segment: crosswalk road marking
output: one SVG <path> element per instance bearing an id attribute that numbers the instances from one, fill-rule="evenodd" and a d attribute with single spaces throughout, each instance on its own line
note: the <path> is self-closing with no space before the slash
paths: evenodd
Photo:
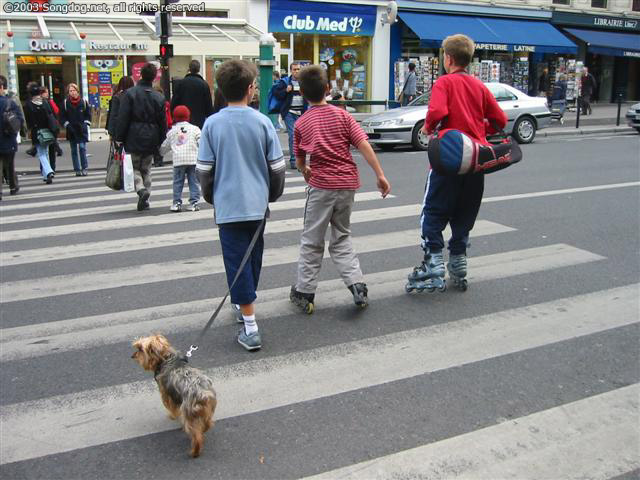
<path id="1" fill-rule="evenodd" d="M 535 480 L 549 478 L 573 478 L 608 479 L 639 467 L 637 425 L 630 425 L 629 419 L 638 417 L 638 399 L 640 395 L 640 384 L 630 386 L 584 399 L 510 421 L 420 447 L 305 478 L 305 480 L 357 479 L 366 480 L 379 480 L 395 478 L 462 479 L 480 479 L 513 478 Z M 566 462 L 573 458 L 581 458 L 581 462 Z M 620 465 L 627 466 L 621 471 Z"/>
<path id="2" fill-rule="evenodd" d="M 628 286 L 510 310 L 454 322 L 280 356 L 250 361 L 250 369 L 244 364 L 208 369 L 207 374 L 216 379 L 216 389 L 221 401 L 216 414 L 218 420 L 267 410 L 294 403 L 307 401 L 433 372 L 595 333 L 638 322 L 636 308 L 640 285 Z M 150 380 L 108 387 L 0 407 L 0 457 L 3 464 L 174 429 L 176 425 L 165 417 L 155 386 Z M 58 437 L 64 432 L 64 442 Z"/>
<path id="3" fill-rule="evenodd" d="M 638 325 L 640 284 L 633 284 L 496 311 L 481 315 L 471 312 L 462 319 L 434 324 L 426 307 L 424 325 L 383 334 L 365 331 L 365 335 L 342 342 L 274 355 L 258 355 L 241 362 L 205 369 L 214 380 L 220 400 L 216 420 L 233 419 L 247 414 L 268 415 L 273 409 L 342 395 L 523 352 Z M 51 302 L 63 295 L 145 285 L 155 281 L 179 280 L 224 272 L 220 255 L 185 259 L 155 257 L 153 262 L 124 268 L 96 269 L 76 274 L 58 274 L 68 262 L 133 252 L 151 252 L 157 248 L 219 241 L 210 211 L 185 214 L 139 215 L 126 203 L 85 208 L 84 215 L 124 211 L 123 218 L 95 222 L 72 209 L 60 211 L 55 208 L 126 197 L 106 194 L 100 178 L 79 188 L 73 175 L 59 175 L 55 187 L 65 185 L 46 198 L 47 187 L 37 178 L 24 182 L 26 195 L 17 195 L 1 207 L 2 242 L 17 242 L 0 251 L 0 268 L 4 269 L 0 303 L 14 312 L 22 301 L 46 299 Z M 639 468 L 637 422 L 640 384 L 630 384 L 567 403 L 426 444 L 346 466 L 328 464 L 326 472 L 311 478 L 607 478 Z M 0 464 L 29 461 L 43 457 L 137 438 L 178 428 L 166 415 L 152 378 L 140 375 L 145 380 L 113 385 L 102 383 L 74 392 L 0 405 Z M 186 302 L 170 297 L 170 303 L 59 320 L 41 318 L 40 322 L 0 328 L 0 362 L 4 368 L 45 364 L 58 355 L 83 354 L 97 348 L 128 344 L 134 337 L 160 331 L 170 336 L 196 334 L 221 298 L 197 298 Z M 353 236 L 358 253 L 377 252 L 384 257 L 393 249 L 414 248 L 398 265 L 365 272 L 372 304 L 366 315 L 376 315 L 376 306 L 403 297 L 407 272 L 420 259 L 418 221 L 420 210 L 415 195 L 396 197 L 392 205 L 367 203 L 381 199 L 378 192 L 358 192 L 352 224 L 378 227 L 381 221 L 403 220 L 402 227 L 394 231 Z M 604 256 L 564 243 L 537 245 L 535 239 L 520 248 L 469 258 L 469 283 L 480 290 L 492 281 L 552 271 L 558 274 L 606 260 Z M 279 242 L 281 234 L 301 231 L 304 197 L 272 203 L 272 211 L 286 214 L 268 221 L 264 267 L 294 266 L 300 250 L 295 241 Z M 259 291 L 259 320 L 266 330 L 297 310 L 288 301 L 288 283 Z M 353 309 L 352 300 L 342 281 L 336 275 L 320 282 L 312 321 L 319 322 L 330 309 Z M 484 198 L 486 203 L 528 199 L 640 186 L 640 182 L 627 182 Z M 519 235 L 515 227 L 482 219 L 477 222 L 471 237 Z M 82 241 L 73 235 L 140 228 L 127 238 Z M 5 281 L 23 266 L 27 269 L 48 268 L 38 279 Z M 299 175 L 288 171 L 288 194 L 304 196 Z M 183 231 L 145 236 L 144 227 L 182 225 Z M 217 334 L 236 321 L 226 309 L 213 326 Z M 46 218 L 47 210 L 56 214 L 48 218 L 76 223 L 40 227 L 29 224 Z M 42 248 L 21 247 L 19 240 L 41 240 Z M 47 239 L 69 239 L 64 246 L 47 246 Z M 171 167 L 153 171 L 170 179 Z M 412 299 L 430 305 L 426 295 Z M 163 179 L 156 186 L 171 185 Z"/>

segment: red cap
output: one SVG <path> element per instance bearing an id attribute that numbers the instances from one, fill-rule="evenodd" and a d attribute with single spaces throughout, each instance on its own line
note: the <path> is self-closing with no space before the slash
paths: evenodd
<path id="1" fill-rule="evenodd" d="M 190 119 L 190 112 L 189 108 L 183 105 L 180 105 L 175 107 L 173 111 L 173 118 L 174 122 L 178 122 L 187 121 L 187 123 Z"/>

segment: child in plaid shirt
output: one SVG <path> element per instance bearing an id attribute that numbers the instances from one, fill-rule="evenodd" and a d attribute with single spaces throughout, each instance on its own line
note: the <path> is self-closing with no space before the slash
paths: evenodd
<path id="1" fill-rule="evenodd" d="M 200 128 L 189 123 L 190 117 L 190 111 L 187 106 L 180 105 L 175 108 L 173 112 L 174 123 L 160 149 L 160 154 L 165 155 L 170 150 L 172 151 L 173 169 L 173 203 L 169 211 L 178 212 L 182 211 L 182 196 L 185 174 L 188 180 L 190 194 L 188 211 L 199 211 L 198 202 L 200 198 L 200 187 L 196 174 L 196 166 L 201 132 Z"/>

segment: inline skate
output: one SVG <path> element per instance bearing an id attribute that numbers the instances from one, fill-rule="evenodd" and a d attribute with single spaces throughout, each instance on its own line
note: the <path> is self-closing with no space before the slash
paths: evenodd
<path id="1" fill-rule="evenodd" d="M 413 271 L 408 276 L 408 282 L 405 287 L 406 292 L 410 293 L 414 291 L 421 292 L 425 290 L 430 293 L 435 291 L 444 292 L 446 289 L 444 260 L 442 252 L 431 253 L 427 252 L 421 265 L 414 267 Z"/>
<path id="2" fill-rule="evenodd" d="M 364 308 L 368 305 L 368 289 L 365 283 L 356 283 L 347 287 L 352 293 L 355 305 Z"/>
<path id="3" fill-rule="evenodd" d="M 467 274 L 467 259 L 466 254 L 450 255 L 447 265 L 447 269 L 449 273 L 449 276 L 456 288 L 461 291 L 466 291 L 468 287 L 468 283 L 466 278 Z"/>
<path id="4" fill-rule="evenodd" d="M 312 294 L 300 292 L 295 289 L 295 286 L 291 286 L 290 301 L 295 305 L 301 309 L 304 313 L 308 314 L 312 314 L 314 310 L 314 302 L 315 294 Z"/>

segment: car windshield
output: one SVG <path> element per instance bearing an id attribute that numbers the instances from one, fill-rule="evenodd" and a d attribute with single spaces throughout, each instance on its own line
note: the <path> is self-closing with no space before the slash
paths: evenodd
<path id="1" fill-rule="evenodd" d="M 418 97 L 408 104 L 408 106 L 423 106 L 428 105 L 428 104 L 430 97 L 430 92 L 426 92 Z"/>

